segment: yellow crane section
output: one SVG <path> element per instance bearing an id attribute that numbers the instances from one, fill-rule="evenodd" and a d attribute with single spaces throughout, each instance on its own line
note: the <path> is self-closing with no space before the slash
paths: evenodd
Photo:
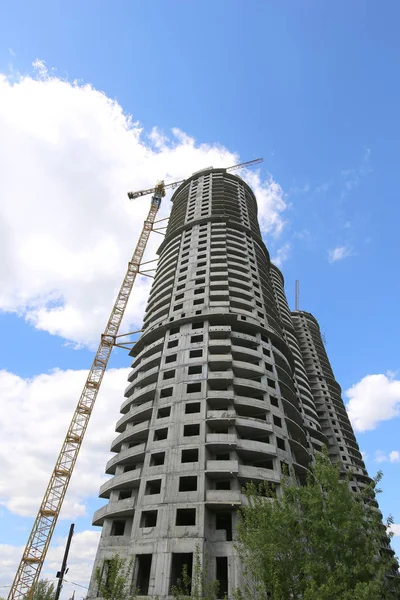
<path id="1" fill-rule="evenodd" d="M 90 417 L 127 304 L 160 205 L 163 189 L 161 185 L 153 197 L 148 215 L 144 225 L 108 321 L 72 419 L 45 493 L 9 594 L 9 600 L 29 598 L 37 582 L 57 520 Z"/>

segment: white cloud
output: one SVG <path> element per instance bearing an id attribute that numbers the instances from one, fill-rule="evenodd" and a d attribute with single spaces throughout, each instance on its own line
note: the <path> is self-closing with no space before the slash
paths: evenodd
<path id="1" fill-rule="evenodd" d="M 393 523 L 389 528 L 389 529 L 392 533 L 393 531 L 394 537 L 400 537 L 400 524 Z"/>
<path id="2" fill-rule="evenodd" d="M 149 207 L 149 196 L 128 202 L 127 191 L 151 187 L 158 179 L 179 180 L 206 166 L 228 166 L 240 161 L 238 155 L 219 145 L 200 144 L 176 127 L 170 137 L 155 129 L 148 135 L 123 110 L 119 104 L 91 86 L 69 82 L 48 74 L 44 61 L 36 60 L 36 76 L 0 76 L 0 253 L 0 310 L 15 312 L 37 328 L 62 337 L 76 344 L 92 344 L 99 339 Z M 269 176 L 263 181 L 258 171 L 241 171 L 241 175 L 251 184 L 258 198 L 260 223 L 265 233 L 278 234 L 284 226 L 282 215 L 286 205 L 281 187 Z M 140 328 L 150 284 L 150 279 L 141 277 L 136 284 L 124 324 L 124 330 Z M 153 235 L 144 260 L 154 259 L 161 237 Z M 165 199 L 158 217 L 168 217 L 170 202 Z"/>
<path id="3" fill-rule="evenodd" d="M 316 187 L 315 190 L 315 191 L 318 195 L 318 193 L 326 194 L 327 192 L 331 187 L 333 182 L 331 180 L 324 182 Z"/>
<path id="4" fill-rule="evenodd" d="M 47 484 L 86 377 L 87 371 L 56 370 L 49 374 L 42 374 L 30 379 L 25 379 L 6 371 L 0 371 L 0 395 L 4 409 L 0 413 L 0 462 L 1 466 L 0 489 L 0 504 L 19 516 L 35 516 Z M 114 426 L 119 407 L 123 399 L 122 392 L 125 386 L 129 369 L 110 369 L 105 375 L 96 404 L 63 506 L 61 517 L 65 520 L 86 514 L 85 499 L 97 495 L 99 487 L 108 478 L 104 473 L 105 464 L 110 457 L 109 451 L 110 443 L 115 435 Z"/>
<path id="5" fill-rule="evenodd" d="M 391 463 L 400 462 L 400 452 L 398 451 L 391 451 L 389 454 L 389 459 Z"/>
<path id="6" fill-rule="evenodd" d="M 276 266 L 280 268 L 284 262 L 288 259 L 290 251 L 291 245 L 290 243 L 286 243 L 277 250 L 275 256 L 272 257 L 271 260 Z"/>
<path id="7" fill-rule="evenodd" d="M 342 260 L 347 257 L 351 255 L 351 251 L 348 247 L 344 246 L 339 246 L 328 252 L 329 258 L 329 262 L 332 263 Z"/>
<path id="8" fill-rule="evenodd" d="M 387 462 L 393 463 L 400 462 L 400 452 L 395 450 L 391 451 L 387 456 L 385 452 L 378 450 L 375 452 L 375 456 L 374 461 L 378 463 Z"/>
<path id="9" fill-rule="evenodd" d="M 72 539 L 68 561 L 69 570 L 65 581 L 72 581 L 84 586 L 88 585 L 95 555 L 100 537 L 100 531 L 93 531 L 88 530 L 75 533 Z M 6 586 L 12 582 L 24 548 L 12 545 L 0 544 L 0 577 L 1 595 L 6 596 L 9 590 Z M 60 568 L 66 544 L 66 537 L 55 538 L 49 549 L 45 563 L 42 570 L 41 576 L 56 584 L 55 574 Z M 61 599 L 66 600 L 72 596 L 72 590 L 76 589 L 76 597 L 79 598 L 86 595 L 84 589 L 66 582 L 61 593 Z"/>
<path id="10" fill-rule="evenodd" d="M 357 383 L 347 390 L 345 394 L 349 400 L 346 407 L 354 428 L 359 432 L 375 429 L 381 422 L 400 416 L 400 381 L 388 376 L 384 374 L 376 374 L 366 376 Z"/>
<path id="11" fill-rule="evenodd" d="M 374 462 L 378 463 L 387 462 L 388 459 L 386 455 L 383 451 L 379 450 L 375 452 Z"/>

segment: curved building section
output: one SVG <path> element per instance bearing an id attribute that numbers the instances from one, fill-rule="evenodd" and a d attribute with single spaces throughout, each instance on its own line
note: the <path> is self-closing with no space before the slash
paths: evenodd
<path id="1" fill-rule="evenodd" d="M 270 276 L 269 255 L 260 235 L 255 195 L 243 180 L 220 169 L 199 172 L 181 184 L 172 197 L 173 206 L 165 238 L 159 250 L 159 261 L 144 319 L 143 334 L 130 353 L 134 358 L 111 451 L 115 453 L 107 464 L 106 471 L 112 477 L 101 487 L 100 496 L 109 502 L 95 513 L 93 523 L 103 528 L 95 565 L 102 567 L 113 554 L 136 557 L 134 581 L 143 597 L 166 599 L 186 563 L 190 574 L 197 547 L 202 557 L 208 555 L 210 577 L 220 580 L 221 598 L 238 584 L 240 575 L 233 545 L 237 509 L 243 500 L 242 487 L 249 482 L 267 482 L 278 491 L 283 465 L 292 465 L 300 480 L 305 476 L 310 459 L 302 417 L 293 380 L 294 358 L 283 334 Z"/>
<path id="2" fill-rule="evenodd" d="M 318 415 L 315 404 L 303 358 L 296 335 L 290 310 L 287 301 L 284 289 L 284 279 L 282 273 L 275 265 L 271 264 L 270 270 L 275 296 L 283 331 L 284 338 L 291 350 L 294 360 L 293 384 L 299 403 L 299 410 L 301 414 L 303 426 L 307 436 L 307 443 L 310 455 L 310 458 L 314 456 L 316 451 L 320 451 L 323 445 L 328 446 L 328 441 L 321 428 Z"/>
<path id="3" fill-rule="evenodd" d="M 333 460 L 355 470 L 351 485 L 355 489 L 369 478 L 342 401 L 340 388 L 335 380 L 321 338 L 318 323 L 309 313 L 289 311 L 282 274 L 271 262 L 257 222 L 257 203 L 251 188 L 240 178 L 220 169 L 206 169 L 185 180 L 173 194 L 171 212 L 143 322 L 142 334 L 130 353 L 133 360 L 106 471 L 110 478 L 102 485 L 99 496 L 108 502 L 95 513 L 92 523 L 103 527 L 94 567 L 107 576 L 107 561 L 115 554 L 135 560 L 132 586 L 140 590 L 139 597 L 168 600 L 185 564 L 191 575 L 197 550 L 210 578 L 220 580 L 220 598 L 232 595 L 242 578 L 234 547 L 237 511 L 244 499 L 242 487 L 249 482 L 265 483 L 278 494 L 284 466 L 292 466 L 299 483 L 304 481 L 314 455 L 325 443 Z M 88 596 L 98 596 L 93 576 Z"/>
<path id="4" fill-rule="evenodd" d="M 296 334 L 305 365 L 321 427 L 328 440 L 328 451 L 333 461 L 340 461 L 344 470 L 352 469 L 354 473 L 351 485 L 356 490 L 358 485 L 368 481 L 369 479 L 358 445 L 341 396 L 341 389 L 334 376 L 322 339 L 319 325 L 316 319 L 309 313 L 302 311 L 296 311 L 291 313 L 295 328 Z"/>

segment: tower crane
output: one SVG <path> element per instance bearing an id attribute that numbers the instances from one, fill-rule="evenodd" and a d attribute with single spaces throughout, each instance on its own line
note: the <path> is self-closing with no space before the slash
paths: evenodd
<path id="1" fill-rule="evenodd" d="M 113 347 L 116 343 L 121 322 L 147 245 L 159 209 L 167 188 L 177 188 L 184 180 L 171 183 L 158 182 L 154 188 L 127 193 L 130 200 L 152 193 L 149 211 L 116 299 L 89 372 L 44 495 L 8 596 L 8 600 L 31 600 L 36 584 L 38 580 L 79 452 Z M 250 167 L 264 160 L 260 158 L 226 168 L 227 171 Z"/>

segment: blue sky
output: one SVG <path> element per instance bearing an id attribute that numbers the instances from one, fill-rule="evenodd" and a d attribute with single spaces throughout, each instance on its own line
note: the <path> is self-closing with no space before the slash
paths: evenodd
<path id="1" fill-rule="evenodd" d="M 400 286 L 398 274 L 400 208 L 397 181 L 400 122 L 398 118 L 400 43 L 397 36 L 400 8 L 397 2 L 336 1 L 272 2 L 234 0 L 217 2 L 151 1 L 24 2 L 4 0 L 0 7 L 0 198 L 0 248 L 3 266 L 0 270 L 1 389 L 10 421 L 3 420 L 5 438 L 23 453 L 9 416 L 22 398 L 30 444 L 42 446 L 42 453 L 32 452 L 32 472 L 40 472 L 39 496 L 81 385 L 78 372 L 90 365 L 93 347 L 107 317 L 115 291 L 148 205 L 128 205 L 126 190 L 150 186 L 161 177 L 182 177 L 200 168 L 264 156 L 264 165 L 249 178 L 259 195 L 261 216 L 265 217 L 264 238 L 273 256 L 280 258 L 290 304 L 294 304 L 294 280 L 300 279 L 300 307 L 313 313 L 320 322 L 336 377 L 345 391 L 353 387 L 351 414 L 370 473 L 384 469 L 382 510 L 400 524 L 398 420 L 400 397 L 397 306 Z M 6 484 L 0 488 L 0 544 L 4 554 L 1 585 L 8 584 L 35 512 L 28 484 L 18 484 L 18 501 L 11 499 L 14 482 L 6 470 Z M 105 465 L 109 432 L 105 427 L 117 417 L 129 356 L 118 350 L 111 361 L 112 373 L 94 426 L 104 427 L 104 446 L 89 441 L 85 464 Z M 97 479 L 83 485 L 88 495 L 78 498 L 57 530 L 54 566 L 72 518 L 76 524 L 75 558 L 82 563 L 79 547 L 96 547 L 97 535 L 91 532 L 91 513 L 100 502 L 96 499 Z M 126 325 L 138 328 L 149 286 L 141 279 Z M 66 417 L 58 425 L 48 414 L 61 404 Z M 74 581 L 86 584 L 87 572 L 76 567 Z M 148 259 L 153 258 L 158 240 L 151 244 Z M 46 240 L 38 247 L 35 231 Z M 43 415 L 36 430 L 35 414 Z M 393 543 L 400 553 L 399 536 Z M 50 392 L 48 404 L 40 399 Z M 59 399 L 60 381 L 65 393 Z M 272 213 L 275 225 L 267 224 Z"/>

